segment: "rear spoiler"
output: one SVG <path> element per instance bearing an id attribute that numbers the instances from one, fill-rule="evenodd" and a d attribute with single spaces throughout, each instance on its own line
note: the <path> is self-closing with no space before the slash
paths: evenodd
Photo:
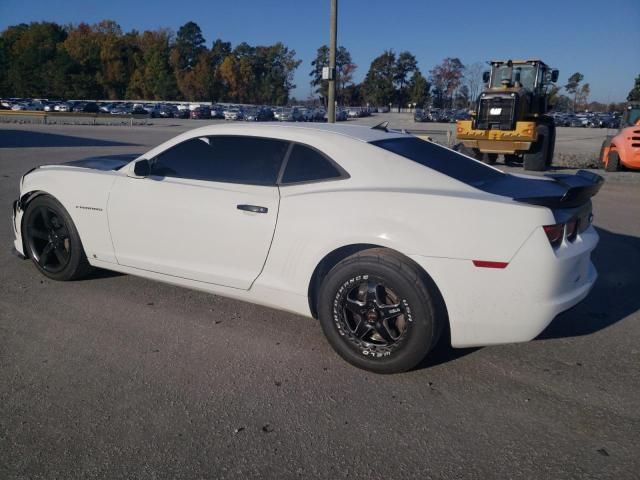
<path id="1" fill-rule="evenodd" d="M 543 206 L 554 209 L 571 208 L 577 207 L 585 203 L 592 197 L 597 194 L 604 182 L 603 177 L 587 170 L 580 170 L 573 174 L 546 174 L 545 176 L 552 179 L 561 186 L 566 188 L 565 193 L 561 196 L 554 196 L 528 197 L 514 198 L 514 200 L 524 203 Z"/>

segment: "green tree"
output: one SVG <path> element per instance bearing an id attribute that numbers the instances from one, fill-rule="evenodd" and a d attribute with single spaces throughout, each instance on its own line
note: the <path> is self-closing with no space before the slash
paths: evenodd
<path id="1" fill-rule="evenodd" d="M 352 83 L 345 87 L 342 92 L 344 105 L 357 106 L 361 106 L 364 102 L 362 91 L 362 84 L 357 84 Z"/>
<path id="2" fill-rule="evenodd" d="M 448 57 L 443 60 L 443 62 L 433 68 L 430 72 L 431 83 L 434 85 L 434 97 L 436 97 L 438 107 L 443 107 L 452 106 L 454 93 L 460 85 L 464 74 L 464 66 L 458 58 L 454 58 Z"/>
<path id="3" fill-rule="evenodd" d="M 6 69 L 4 82 L 9 93 L 16 96 L 25 97 L 57 97 L 56 86 L 54 80 L 50 75 L 55 69 L 58 52 L 58 44 L 64 41 L 67 34 L 59 25 L 49 22 L 41 22 L 28 25 L 23 24 L 16 27 L 11 27 L 3 33 Z"/>
<path id="4" fill-rule="evenodd" d="M 398 105 L 398 112 L 400 108 L 405 106 L 408 99 L 407 85 L 409 81 L 409 75 L 413 76 L 417 70 L 417 61 L 414 55 L 407 51 L 404 51 L 399 54 L 396 60 L 394 71 L 394 80 L 397 90 L 396 94 Z"/>
<path id="5" fill-rule="evenodd" d="M 192 69 L 197 62 L 199 56 L 205 49 L 205 41 L 200 28 L 195 22 L 190 21 L 179 28 L 177 33 L 174 47 L 175 53 L 175 65 L 178 69 L 183 71 Z"/>
<path id="6" fill-rule="evenodd" d="M 64 96 L 68 98 L 104 98 L 104 92 L 97 80 L 97 75 L 101 67 L 100 52 L 100 43 L 97 34 L 90 25 L 82 23 L 75 27 L 71 27 L 65 40 L 62 45 L 63 52 L 69 59 L 70 63 L 67 76 L 69 87 Z"/>
<path id="7" fill-rule="evenodd" d="M 200 28 L 195 22 L 190 21 L 180 27 L 177 33 L 175 43 L 170 54 L 170 61 L 173 68 L 178 87 L 183 98 L 190 98 L 193 94 L 193 76 L 190 72 L 196 65 L 200 57 L 200 54 L 206 50 L 205 41 Z"/>
<path id="8" fill-rule="evenodd" d="M 381 106 L 393 103 L 395 96 L 394 78 L 396 71 L 396 56 L 393 51 L 388 50 L 373 60 L 368 71 L 362 86 L 364 99 L 372 105 Z"/>
<path id="9" fill-rule="evenodd" d="M 216 39 L 213 43 L 210 52 L 209 57 L 213 73 L 212 88 L 211 95 L 212 99 L 218 101 L 224 98 L 226 94 L 224 85 L 221 79 L 219 69 L 225 58 L 231 54 L 231 43 L 222 41 L 221 39 Z"/>
<path id="10" fill-rule="evenodd" d="M 570 76 L 567 83 L 564 87 L 567 92 L 573 96 L 573 111 L 577 110 L 576 109 L 577 99 L 579 87 L 580 82 L 584 79 L 584 75 L 578 72 L 576 72 Z"/>
<path id="11" fill-rule="evenodd" d="M 100 68 L 96 76 L 98 82 L 109 99 L 120 99 L 124 97 L 131 73 L 129 67 L 129 60 L 133 54 L 131 50 L 132 46 L 123 35 L 120 27 L 116 22 L 109 20 L 105 20 L 95 25 L 94 28 L 97 34 L 98 41 L 100 48 Z"/>
<path id="12" fill-rule="evenodd" d="M 358 68 L 353 62 L 350 52 L 344 46 L 340 46 L 336 51 L 336 70 L 337 74 L 336 89 L 336 95 L 339 103 L 344 102 L 343 91 L 352 81 L 354 72 Z M 328 95 L 328 81 L 322 79 L 322 73 L 323 67 L 329 67 L 329 49 L 325 44 L 316 51 L 316 57 L 311 63 L 312 69 L 309 74 L 311 78 L 311 86 L 315 88 L 315 93 L 318 94 L 325 106 Z"/>
<path id="13" fill-rule="evenodd" d="M 7 71 L 9 67 L 9 54 L 4 37 L 0 36 L 0 96 L 8 96 L 7 94 L 10 90 L 7 84 Z"/>
<path id="14" fill-rule="evenodd" d="M 590 92 L 590 87 L 589 83 L 586 83 L 580 87 L 577 92 L 576 97 L 577 104 L 580 108 L 584 110 L 588 107 L 588 99 Z"/>
<path id="15" fill-rule="evenodd" d="M 418 68 L 412 77 L 408 87 L 409 99 L 411 103 L 415 103 L 419 107 L 423 107 L 428 102 L 430 85 L 426 78 L 422 74 Z"/>
<path id="16" fill-rule="evenodd" d="M 223 61 L 219 68 L 219 74 L 226 93 L 224 100 L 233 101 L 238 96 L 239 84 L 239 75 L 237 61 L 233 55 L 228 55 Z"/>
<path id="17" fill-rule="evenodd" d="M 132 56 L 134 64 L 127 89 L 127 98 L 146 99 L 154 99 L 158 100 L 175 98 L 177 94 L 177 84 L 169 61 L 171 33 L 165 29 L 153 31 L 146 31 L 132 38 L 136 45 Z"/>
<path id="18" fill-rule="evenodd" d="M 638 75 L 635 79 L 634 87 L 631 89 L 627 97 L 627 101 L 640 101 L 640 75 Z"/>
<path id="19" fill-rule="evenodd" d="M 458 109 L 465 108 L 469 107 L 470 98 L 469 87 L 466 85 L 461 85 L 456 91 L 454 98 L 453 106 Z"/>
<path id="20" fill-rule="evenodd" d="M 280 42 L 267 47 L 264 51 L 264 63 L 265 67 L 259 80 L 258 87 L 260 92 L 259 103 L 268 103 L 278 105 L 286 105 L 289 99 L 289 92 L 296 87 L 293 81 L 295 71 L 301 63 L 301 60 L 297 59 L 295 50 L 290 49 Z"/>
<path id="21" fill-rule="evenodd" d="M 252 46 L 245 42 L 232 49 L 231 43 L 217 39 L 207 50 L 200 28 L 193 22 L 188 22 L 180 28 L 174 42 L 171 33 L 165 29 L 140 33 L 134 30 L 126 33 L 113 20 L 106 20 L 90 25 L 84 23 L 64 27 L 48 22 L 25 24 L 9 27 L 0 34 L 0 93 L 4 96 L 84 98 L 89 99 L 103 98 L 120 99 L 124 98 L 168 100 L 183 98 L 194 100 L 224 100 L 257 103 L 286 104 L 293 87 L 293 74 L 301 62 L 296 57 L 296 52 L 281 43 L 264 46 Z M 344 78 L 349 78 L 349 72 L 345 71 Z"/>

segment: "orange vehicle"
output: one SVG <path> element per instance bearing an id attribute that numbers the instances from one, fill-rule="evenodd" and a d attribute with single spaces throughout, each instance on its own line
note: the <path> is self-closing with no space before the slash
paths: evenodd
<path id="1" fill-rule="evenodd" d="M 640 170 L 640 103 L 628 105 L 623 117 L 620 130 L 616 136 L 607 139 L 603 142 L 599 160 L 601 167 L 608 171 L 615 171 L 625 168 L 629 169 Z"/>

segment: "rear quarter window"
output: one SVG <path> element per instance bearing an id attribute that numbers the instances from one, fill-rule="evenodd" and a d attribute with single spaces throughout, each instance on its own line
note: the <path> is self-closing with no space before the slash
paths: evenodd
<path id="1" fill-rule="evenodd" d="M 406 158 L 471 186 L 479 187 L 487 182 L 503 177 L 503 173 L 480 162 L 461 154 L 428 141 L 425 141 L 415 137 L 406 137 L 381 140 L 371 142 L 371 144 Z"/>
<path id="2" fill-rule="evenodd" d="M 286 184 L 305 182 L 321 181 L 341 178 L 344 174 L 324 155 L 316 150 L 300 144 L 295 144 L 287 162 L 282 178 L 281 183 Z"/>

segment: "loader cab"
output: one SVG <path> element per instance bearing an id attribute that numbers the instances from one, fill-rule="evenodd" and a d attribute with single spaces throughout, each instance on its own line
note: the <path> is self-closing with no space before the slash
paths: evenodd
<path id="1" fill-rule="evenodd" d="M 640 103 L 634 103 L 628 105 L 624 112 L 621 123 L 621 128 L 632 126 L 636 126 L 640 120 Z"/>
<path id="2" fill-rule="evenodd" d="M 484 79 L 488 78 L 489 88 L 497 90 L 501 89 L 512 90 L 521 90 L 538 95 L 545 95 L 548 87 L 557 81 L 559 73 L 557 69 L 552 69 L 543 62 L 538 60 L 524 61 L 512 61 L 495 61 L 491 62 L 491 71 L 486 73 Z"/>
<path id="3" fill-rule="evenodd" d="M 497 127 L 501 130 L 510 130 L 516 127 L 514 122 L 534 119 L 549 112 L 548 97 L 549 89 L 558 78 L 558 70 L 551 68 L 539 60 L 506 60 L 508 61 L 490 61 L 491 70 L 484 73 L 483 79 L 487 81 L 487 88 L 480 96 L 477 107 L 479 114 L 474 127 L 484 129 Z M 494 110 L 499 108 L 501 112 L 509 112 L 509 118 L 499 119 L 495 117 L 482 118 L 482 113 L 488 105 L 488 100 Z"/>

